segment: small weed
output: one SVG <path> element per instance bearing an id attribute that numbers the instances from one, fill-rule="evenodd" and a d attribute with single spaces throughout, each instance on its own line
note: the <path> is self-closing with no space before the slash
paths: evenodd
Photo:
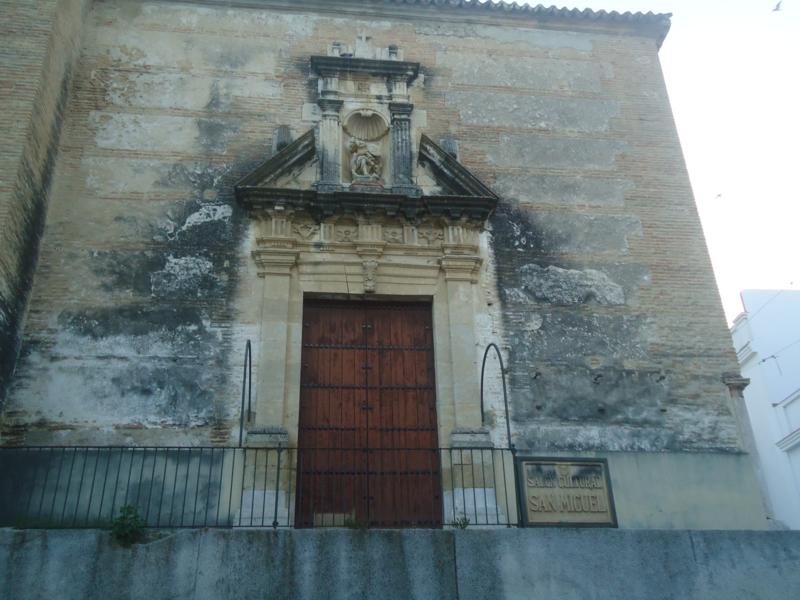
<path id="1" fill-rule="evenodd" d="M 113 521 L 111 525 L 112 535 L 117 542 L 124 547 L 129 547 L 133 544 L 139 542 L 144 538 L 145 528 L 145 524 L 139 515 L 136 507 L 129 505 L 121 507 L 119 516 Z"/>
<path id="2" fill-rule="evenodd" d="M 465 529 L 469 526 L 470 522 L 469 518 L 465 516 L 455 518 L 453 522 L 450 523 L 451 527 L 459 529 Z"/>
<path id="3" fill-rule="evenodd" d="M 368 529 L 368 522 L 360 519 L 356 517 L 348 517 L 343 521 L 343 526 L 350 529 L 363 530 Z"/>

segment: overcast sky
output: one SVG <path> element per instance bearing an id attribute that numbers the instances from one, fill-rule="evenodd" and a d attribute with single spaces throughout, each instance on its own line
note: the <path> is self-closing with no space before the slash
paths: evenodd
<path id="1" fill-rule="evenodd" d="M 800 49 L 800 0 L 783 0 L 780 11 L 772 12 L 777 0 L 593 0 L 583 3 L 560 2 L 560 6 L 625 11 L 672 13 L 672 27 L 659 53 L 675 118 L 726 314 L 730 322 L 742 309 L 738 293 L 743 289 L 800 289 Z"/>

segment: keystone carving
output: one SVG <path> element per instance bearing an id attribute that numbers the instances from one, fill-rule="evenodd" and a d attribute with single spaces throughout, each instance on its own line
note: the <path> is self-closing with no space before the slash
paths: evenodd
<path id="1" fill-rule="evenodd" d="M 378 266 L 378 261 L 373 259 L 362 261 L 362 265 L 364 278 L 363 288 L 365 293 L 374 293 L 376 285 L 376 273 Z"/>

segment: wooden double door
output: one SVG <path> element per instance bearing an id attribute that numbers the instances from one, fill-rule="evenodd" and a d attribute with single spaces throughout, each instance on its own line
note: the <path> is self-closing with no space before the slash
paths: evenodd
<path id="1" fill-rule="evenodd" d="M 427 303 L 397 302 L 385 303 L 306 300 L 303 311 L 302 357 L 296 500 L 296 527 L 342 526 L 361 527 L 441 527 L 442 509 L 436 411 L 431 305 Z"/>

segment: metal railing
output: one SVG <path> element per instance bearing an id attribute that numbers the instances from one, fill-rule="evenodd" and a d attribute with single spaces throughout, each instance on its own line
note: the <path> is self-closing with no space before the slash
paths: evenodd
<path id="1" fill-rule="evenodd" d="M 124 506 L 133 506 L 147 527 L 352 527 L 356 528 L 514 526 L 518 523 L 513 456 L 509 450 L 488 448 L 444 448 L 428 450 L 393 448 L 315 449 L 215 447 L 24 447 L 0 449 L 0 525 L 33 528 L 89 528 L 109 526 Z"/>
<path id="2" fill-rule="evenodd" d="M 242 448 L 245 420 L 245 398 L 247 401 L 247 422 L 249 423 L 252 418 L 252 352 L 251 341 L 248 339 L 245 346 L 245 351 L 243 367 L 240 418 L 239 437 L 238 445 Z"/>

